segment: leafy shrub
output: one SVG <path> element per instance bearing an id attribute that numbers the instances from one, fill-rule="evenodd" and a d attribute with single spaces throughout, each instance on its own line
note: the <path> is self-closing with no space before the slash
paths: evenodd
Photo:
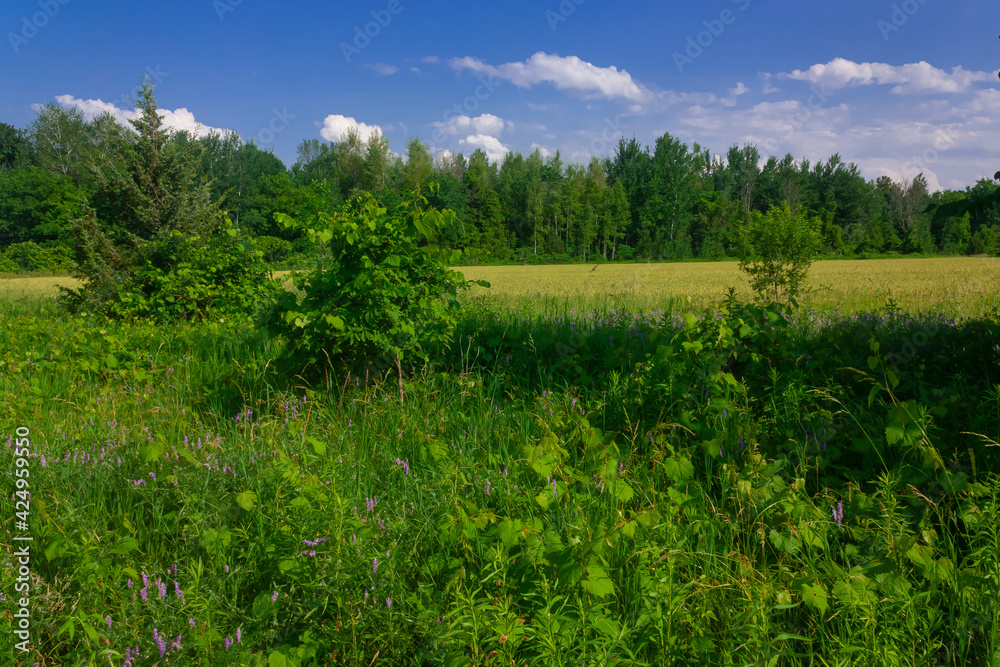
<path id="1" fill-rule="evenodd" d="M 269 319 L 270 329 L 286 337 L 290 354 L 305 365 L 330 360 L 388 368 L 394 363 L 400 374 L 403 356 L 426 359 L 425 346 L 447 340 L 455 324 L 459 290 L 468 285 L 462 275 L 449 269 L 446 261 L 457 262 L 459 252 L 444 253 L 425 242 L 433 242 L 455 214 L 426 207 L 427 200 L 415 192 L 391 210 L 379 206 L 371 195 L 363 195 L 332 213 L 320 212 L 301 222 L 283 214 L 275 214 L 280 224 L 300 229 L 318 246 L 319 263 L 315 270 L 293 279 L 301 294 L 283 293 Z"/>
<path id="2" fill-rule="evenodd" d="M 263 235 L 255 237 L 253 243 L 254 247 L 262 254 L 264 261 L 270 263 L 286 261 L 293 251 L 293 245 L 290 241 L 276 237 Z"/>
<path id="3" fill-rule="evenodd" d="M 42 246 L 30 241 L 11 245 L 3 250 L 3 258 L 9 261 L 9 266 L 13 266 L 12 272 L 49 271 L 69 271 L 73 266 L 72 254 L 69 249 L 61 246 Z"/>
<path id="4" fill-rule="evenodd" d="M 114 290 L 100 299 L 89 302 L 85 293 L 69 292 L 69 301 L 77 307 L 92 307 L 116 319 L 147 318 L 158 320 L 199 320 L 212 315 L 252 315 L 271 298 L 277 284 L 270 279 L 269 268 L 247 237 L 226 218 L 221 233 L 205 238 L 198 236 L 187 237 L 175 230 L 163 239 L 145 244 L 138 249 L 139 260 L 129 273 L 117 275 L 112 282 Z"/>
<path id="5" fill-rule="evenodd" d="M 782 207 L 773 207 L 765 214 L 754 212 L 740 230 L 739 247 L 740 269 L 749 276 L 751 287 L 758 296 L 778 301 L 784 297 L 793 297 L 798 294 L 809 267 L 822 246 L 818 220 L 808 220 L 802 212 L 793 214 L 786 202 Z"/>

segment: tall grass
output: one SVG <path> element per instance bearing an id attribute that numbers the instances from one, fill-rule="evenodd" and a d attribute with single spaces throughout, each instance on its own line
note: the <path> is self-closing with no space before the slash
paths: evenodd
<path id="1" fill-rule="evenodd" d="M 638 316 L 611 300 L 596 314 L 557 300 L 515 313 L 484 302 L 471 309 L 452 346 L 429 367 L 411 370 L 401 405 L 392 378 L 372 377 L 366 387 L 338 374 L 295 377 L 274 364 L 281 343 L 232 321 L 168 328 L 65 318 L 44 301 L 0 303 L 0 433 L 31 428 L 32 652 L 2 651 L 11 664 L 72 665 L 510 664 L 1000 665 L 1000 463 L 988 441 L 1000 438 L 997 360 L 971 345 L 990 325 L 949 322 L 933 334 L 942 356 L 920 351 L 894 366 L 901 382 L 869 396 L 870 382 L 848 371 L 821 385 L 826 369 L 851 367 L 877 381 L 886 355 L 930 326 L 900 315 L 804 321 L 773 341 L 813 355 L 774 356 L 743 368 L 742 389 L 692 391 L 694 379 L 719 371 L 709 361 L 725 319 L 682 320 L 682 309 Z M 885 441 L 895 400 L 930 406 L 929 443 L 946 458 L 944 472 L 924 465 L 918 453 Z M 12 541 L 6 539 L 0 579 L 8 602 L 13 593 Z M 13 535 L 11 463 L 2 507 Z M 963 377 L 960 360 L 983 375 Z M 873 335 L 887 347 L 871 352 Z M 704 344 L 696 354 L 679 343 Z"/>

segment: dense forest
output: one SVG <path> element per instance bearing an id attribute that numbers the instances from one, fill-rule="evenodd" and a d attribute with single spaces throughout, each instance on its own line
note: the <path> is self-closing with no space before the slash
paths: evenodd
<path id="1" fill-rule="evenodd" d="M 198 143 L 201 157 L 194 183 L 210 183 L 212 196 L 237 224 L 258 238 L 270 262 L 285 262 L 304 248 L 290 231 L 279 228 L 273 217 L 277 211 L 295 215 L 340 202 L 360 192 L 371 192 L 384 205 L 396 204 L 405 191 L 422 188 L 433 206 L 455 210 L 457 219 L 445 233 L 445 243 L 481 262 L 532 262 L 716 259 L 734 255 L 738 227 L 752 215 L 787 201 L 791 209 L 820 220 L 826 256 L 868 256 L 878 254 L 996 254 L 1000 249 L 1000 207 L 978 207 L 969 214 L 936 219 L 926 211 L 931 204 L 987 199 L 997 188 L 985 178 L 961 191 L 929 192 L 923 175 L 901 183 L 884 176 L 870 182 L 861 176 L 858 167 L 836 155 L 816 164 L 788 155 L 763 161 L 755 145 L 733 146 L 721 157 L 696 143 L 690 147 L 667 133 L 645 148 L 636 138 L 622 138 L 611 155 L 582 165 L 564 162 L 560 155 L 509 153 L 498 163 L 479 149 L 467 157 L 447 152 L 434 156 L 419 138 L 410 139 L 402 156 L 393 152 L 386 136 L 376 133 L 366 140 L 351 132 L 336 144 L 313 139 L 300 143 L 296 162 L 289 168 L 274 155 L 232 133 L 198 138 L 176 131 L 170 141 Z M 69 257 L 71 223 L 91 207 L 100 221 L 115 213 L 115 205 L 99 185 L 101 155 L 109 149 L 116 122 L 110 115 L 88 121 L 78 110 L 48 103 L 25 129 L 0 123 L 0 242 L 8 257 L 23 260 L 43 249 L 57 257 Z"/>

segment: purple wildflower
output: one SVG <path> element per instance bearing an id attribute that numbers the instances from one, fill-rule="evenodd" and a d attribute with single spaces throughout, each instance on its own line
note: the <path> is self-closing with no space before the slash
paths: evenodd
<path id="1" fill-rule="evenodd" d="M 275 603 L 279 595 L 279 592 L 277 591 L 276 590 L 273 594 L 271 599 L 272 603 Z"/>
<path id="2" fill-rule="evenodd" d="M 104 618 L 104 619 L 108 625 L 109 629 L 111 629 L 112 625 L 112 621 L 110 615 L 109 615 Z"/>
<path id="3" fill-rule="evenodd" d="M 373 561 L 373 572 L 377 572 L 378 563 L 376 557 Z"/>

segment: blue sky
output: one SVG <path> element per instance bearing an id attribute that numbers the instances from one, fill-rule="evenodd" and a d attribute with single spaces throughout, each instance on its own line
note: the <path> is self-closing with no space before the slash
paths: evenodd
<path id="1" fill-rule="evenodd" d="M 173 127 L 234 130 L 291 164 L 302 139 L 337 139 L 352 124 L 363 133 L 382 131 L 401 154 L 409 137 L 419 135 L 434 150 L 470 153 L 479 146 L 498 159 L 507 151 L 530 152 L 535 146 L 578 163 L 611 152 L 622 135 L 649 144 L 665 132 L 723 155 L 731 144 L 756 143 L 763 153 L 819 160 L 837 152 L 870 179 L 886 173 L 898 180 L 924 172 L 933 188 L 961 188 L 1000 169 L 1000 53 L 995 2 L 927 0 L 809 2 L 785 0 L 718 0 L 680 3 L 627 0 L 570 0 L 486 2 L 379 0 L 360 2 L 278 2 L 274 0 L 176 0 L 169 2 L 106 0 L 4 0 L 0 7 L 0 120 L 23 128 L 39 103 L 55 101 L 91 114 L 110 109 L 124 121 L 132 106 L 127 102 L 144 72 L 154 75 L 160 107 Z"/>

